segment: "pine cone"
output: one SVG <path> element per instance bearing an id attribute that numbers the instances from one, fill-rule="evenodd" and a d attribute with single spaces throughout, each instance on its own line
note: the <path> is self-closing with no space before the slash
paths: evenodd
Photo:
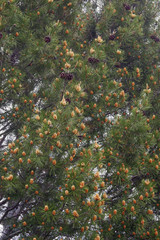
<path id="1" fill-rule="evenodd" d="M 157 36 L 151 35 L 150 38 L 154 40 L 156 37 Z"/>
<path id="2" fill-rule="evenodd" d="M 130 10 L 131 9 L 130 5 L 124 4 L 123 5 L 126 10 Z"/>
<path id="3" fill-rule="evenodd" d="M 71 101 L 69 98 L 66 98 L 66 100 L 70 105 Z"/>
<path id="4" fill-rule="evenodd" d="M 160 40 L 157 36 L 154 40 L 156 41 L 154 42 L 160 42 Z"/>
<path id="5" fill-rule="evenodd" d="M 154 35 L 151 35 L 150 38 L 154 40 L 156 42 L 160 42 L 160 39 Z"/>
<path id="6" fill-rule="evenodd" d="M 51 37 L 50 36 L 46 36 L 44 39 L 45 42 L 48 43 L 51 41 Z"/>
<path id="7" fill-rule="evenodd" d="M 65 72 L 63 72 L 60 74 L 60 78 L 64 79 L 65 77 Z"/>
<path id="8" fill-rule="evenodd" d="M 116 36 L 114 35 L 116 34 L 113 34 L 109 36 L 109 40 L 114 40 Z"/>
<path id="9" fill-rule="evenodd" d="M 121 63 L 118 63 L 118 61 L 115 65 L 116 68 L 121 68 Z"/>
<path id="10" fill-rule="evenodd" d="M 98 59 L 89 57 L 88 60 L 88 62 L 92 63 L 90 64 L 97 63 L 100 61 Z"/>
<path id="11" fill-rule="evenodd" d="M 66 77 L 67 80 L 72 80 L 73 78 L 73 74 L 69 73 L 68 73 Z"/>
<path id="12" fill-rule="evenodd" d="M 60 75 L 60 78 L 67 80 L 72 80 L 73 78 L 73 74 L 69 73 L 62 72 Z"/>

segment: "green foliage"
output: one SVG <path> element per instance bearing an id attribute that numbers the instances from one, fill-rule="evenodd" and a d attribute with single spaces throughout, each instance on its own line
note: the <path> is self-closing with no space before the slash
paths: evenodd
<path id="1" fill-rule="evenodd" d="M 11 0 L 7 2 L 2 0 L 0 11 L 0 34 L 1 49 L 0 54 L 1 60 L 0 79 L 1 134 L 0 191 L 0 203 L 1 211 L 0 222 L 4 228 L 2 240 L 10 239 L 16 236 L 20 239 L 89 239 L 93 240 L 118 239 L 158 239 L 160 224 L 159 214 L 160 210 L 160 179 L 159 171 L 160 167 L 159 154 L 160 150 L 159 113 L 160 102 L 159 97 L 160 88 L 159 49 L 159 26 L 157 20 L 157 12 L 158 1 L 142 0 L 144 1 L 133 0 L 128 3 L 124 1 L 102 1 L 103 7 L 102 11 L 97 12 L 96 6 L 89 1 L 54 1 L 50 0 L 30 1 Z"/>

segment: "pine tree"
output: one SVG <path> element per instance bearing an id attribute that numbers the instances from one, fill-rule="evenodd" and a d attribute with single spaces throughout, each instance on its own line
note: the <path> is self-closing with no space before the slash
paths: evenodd
<path id="1" fill-rule="evenodd" d="M 36 2 L 30 1 L 12 1 L 6 4 L 2 3 L 1 16 L 2 66 L 1 75 L 2 81 L 1 92 L 2 96 L 1 103 L 5 111 L 2 118 L 3 123 L 11 122 L 16 133 L 15 138 L 2 153 L 0 173 L 1 177 L 1 188 L 0 193 L 2 210 L 1 223 L 7 227 L 2 239 L 9 239 L 17 235 L 21 239 L 67 239 L 71 238 L 78 239 L 158 239 L 160 221 L 159 217 L 160 213 L 159 204 L 160 197 L 159 174 L 160 165 L 159 158 L 159 87 L 160 81 L 159 56 L 160 44 L 158 23 L 156 22 L 158 1 L 139 0 L 125 1 L 104 1 L 102 11 L 96 12 L 95 6 L 86 5 L 78 1 L 41 1 Z M 11 111 L 5 110 L 12 103 Z"/>

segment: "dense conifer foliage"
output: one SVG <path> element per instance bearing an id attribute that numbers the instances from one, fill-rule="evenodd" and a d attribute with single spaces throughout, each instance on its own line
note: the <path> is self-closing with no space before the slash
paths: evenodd
<path id="1" fill-rule="evenodd" d="M 40 0 L 36 1 L 28 0 L 1 0 L 0 5 L 0 119 L 0 223 L 3 227 L 1 240 L 13 239 L 38 240 L 67 239 L 105 240 L 128 239 L 134 240 L 145 239 L 160 240 L 160 29 L 158 21 L 160 2 L 155 0 L 132 0 L 128 1 L 120 0 L 102 1 L 98 4 L 94 1 L 62 0 Z"/>

